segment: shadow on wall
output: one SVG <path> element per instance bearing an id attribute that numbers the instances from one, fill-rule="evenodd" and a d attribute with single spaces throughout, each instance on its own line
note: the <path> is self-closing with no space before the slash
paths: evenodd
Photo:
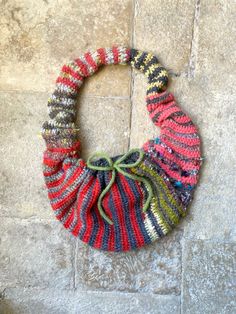
<path id="1" fill-rule="evenodd" d="M 37 304 L 30 304 L 24 305 L 23 303 L 21 304 L 20 302 L 12 303 L 12 301 L 8 300 L 0 299 L 0 314 L 24 314 L 31 313 L 31 311 L 34 307 L 35 311 L 35 313 L 39 314 L 52 313 L 50 308 L 47 307 L 42 304 L 39 304 L 37 301 Z M 62 312 L 58 311 L 55 313 L 62 314 Z"/>
<path id="2" fill-rule="evenodd" d="M 9 301 L 7 301 L 1 300 L 0 303 L 0 313 L 3 314 L 16 314 L 12 308 L 12 307 Z"/>

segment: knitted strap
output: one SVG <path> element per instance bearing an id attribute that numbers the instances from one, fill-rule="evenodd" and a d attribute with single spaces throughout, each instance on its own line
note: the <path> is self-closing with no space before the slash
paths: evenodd
<path id="1" fill-rule="evenodd" d="M 79 58 L 63 66 L 59 76 L 56 81 L 56 89 L 48 101 L 48 108 L 50 120 L 43 124 L 42 135 L 46 142 L 48 148 L 53 147 L 61 147 L 59 148 L 72 147 L 78 140 L 78 129 L 75 125 L 76 113 L 76 100 L 79 90 L 85 78 L 95 73 L 101 65 L 114 64 L 125 64 L 130 63 L 132 66 L 141 71 L 147 76 L 149 81 L 148 90 L 151 90 L 159 92 L 165 90 L 168 82 L 168 73 L 160 64 L 155 56 L 149 53 L 141 52 L 134 49 L 130 49 L 122 47 L 115 47 L 111 48 L 103 48 L 99 49 L 94 52 L 88 52 Z"/>
<path id="2" fill-rule="evenodd" d="M 98 70 L 99 66 L 109 64 L 129 64 L 136 69 L 144 73 L 148 77 L 147 95 L 146 100 L 149 113 L 151 118 L 156 126 L 160 127 L 161 131 L 160 138 L 154 141 L 149 141 L 143 145 L 144 150 L 150 154 L 158 162 L 169 177 L 174 180 L 177 187 L 187 183 L 192 188 L 196 184 L 201 163 L 200 152 L 200 141 L 196 127 L 188 116 L 179 107 L 176 102 L 173 95 L 165 90 L 168 82 L 168 73 L 161 65 L 156 57 L 152 54 L 122 47 L 115 47 L 111 48 L 103 48 L 99 49 L 94 52 L 87 52 L 79 58 L 63 66 L 56 84 L 56 89 L 48 101 L 48 105 L 50 120 L 43 124 L 42 135 L 46 142 L 48 149 L 57 148 L 57 154 L 47 151 L 45 160 L 50 163 L 55 162 L 51 160 L 63 160 L 66 156 L 77 153 L 79 145 L 78 134 L 78 129 L 75 124 L 76 112 L 75 107 L 77 94 L 81 85 L 86 77 L 90 76 Z"/>
<path id="3" fill-rule="evenodd" d="M 130 57 L 130 50 L 123 47 L 115 47 L 113 48 L 101 48 L 93 52 L 87 52 L 79 58 L 63 66 L 59 76 L 56 81 L 56 89 L 48 101 L 48 109 L 50 120 L 44 123 L 42 129 L 42 135 L 46 142 L 48 147 L 72 147 L 78 140 L 78 129 L 75 125 L 76 113 L 76 98 L 85 78 L 95 73 L 101 65 L 118 64 L 126 64 Z"/>
<path id="4" fill-rule="evenodd" d="M 139 51 L 135 49 L 131 49 L 130 52 L 130 62 L 131 66 L 144 73 L 147 78 L 148 78 L 148 82 L 147 93 L 154 92 L 155 92 L 159 93 L 163 91 L 167 88 L 168 80 L 168 73 L 166 69 L 160 64 L 157 58 L 157 57 L 150 53 Z"/>

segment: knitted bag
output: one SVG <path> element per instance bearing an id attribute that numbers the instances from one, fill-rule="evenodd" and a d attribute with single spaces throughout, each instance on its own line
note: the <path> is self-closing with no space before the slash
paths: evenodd
<path id="1" fill-rule="evenodd" d="M 121 47 L 114 47 L 110 49 L 100 48 L 94 52 L 88 52 L 79 58 L 63 66 L 56 83 L 56 89 L 48 101 L 48 106 L 50 119 L 43 124 L 42 135 L 46 142 L 46 147 L 43 160 L 43 172 L 51 205 L 56 217 L 72 234 L 91 246 L 95 248 L 110 251 L 126 251 L 141 247 L 163 237 L 179 223 L 180 219 L 186 215 L 188 206 L 192 199 L 194 188 L 198 180 L 201 163 L 200 150 L 200 140 L 196 127 L 188 116 L 180 109 L 171 93 L 166 91 L 168 79 L 168 74 L 154 55 L 133 49 Z M 76 114 L 75 108 L 78 91 L 85 78 L 90 76 L 98 70 L 99 66 L 108 64 L 128 64 L 144 73 L 148 79 L 146 102 L 148 111 L 153 123 L 161 129 L 160 137 L 148 140 L 141 149 L 133 149 L 123 155 L 116 156 L 111 158 L 103 153 L 95 153 L 86 162 L 79 156 L 80 143 L 78 139 L 78 129 L 75 124 Z"/>

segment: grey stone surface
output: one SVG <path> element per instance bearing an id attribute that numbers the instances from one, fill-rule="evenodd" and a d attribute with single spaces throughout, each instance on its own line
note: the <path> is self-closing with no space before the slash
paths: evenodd
<path id="1" fill-rule="evenodd" d="M 85 158 L 96 151 L 103 151 L 111 156 L 127 152 L 130 131 L 129 127 L 130 113 L 130 103 L 128 99 L 118 98 L 106 98 L 82 97 L 78 99 L 78 106 L 77 123 L 80 130 L 80 135 L 82 151 L 82 156 Z"/>
<path id="2" fill-rule="evenodd" d="M 193 21 L 195 9 L 195 1 L 191 0 L 187 1 L 183 0 L 179 1 L 166 0 L 168 1 L 154 0 L 136 0 L 135 14 L 134 19 L 134 43 L 135 47 L 142 50 L 151 51 L 157 55 L 163 62 L 163 64 L 173 72 L 178 73 L 184 71 L 188 68 L 189 60 L 191 49 L 193 25 Z"/>
<path id="3" fill-rule="evenodd" d="M 235 50 L 235 1 L 217 0 L 166 0 L 128 0 L 114 1 L 76 0 L 12 1 L 1 0 L 0 5 L 0 141 L 1 162 L 0 179 L 0 313 L 9 314 L 22 313 L 131 313 L 166 313 L 207 313 L 231 314 L 236 313 L 235 242 L 236 238 L 235 191 L 236 180 L 235 171 L 236 139 L 235 132 L 236 118 L 235 105 Z M 113 44 L 128 45 L 157 54 L 161 62 L 170 70 L 171 78 L 169 87 L 174 93 L 180 105 L 193 119 L 199 128 L 203 142 L 202 153 L 205 158 L 200 180 L 190 212 L 176 231 L 161 241 L 137 251 L 124 254 L 114 254 L 94 250 L 73 238 L 55 219 L 49 205 L 42 175 L 41 165 L 44 142 L 37 136 L 42 123 L 47 117 L 46 103 L 49 93 L 53 91 L 55 80 L 62 64 L 86 51 Z M 78 102 L 78 123 L 81 130 L 82 156 L 86 158 L 93 152 L 104 149 L 110 156 L 125 152 L 128 147 L 140 147 L 146 140 L 160 133 L 150 121 L 145 106 L 146 77 L 128 67 L 110 65 L 88 79 L 80 91 Z"/>
<path id="4" fill-rule="evenodd" d="M 0 109 L 1 113 L 0 126 L 0 147 L 1 157 L 0 180 L 0 216 L 30 218 L 28 217 L 45 218 L 53 218 L 48 201 L 42 173 L 42 155 L 44 148 L 44 144 L 39 135 L 42 123 L 46 118 L 47 106 L 46 106 L 48 94 L 32 93 L 0 92 Z"/>
<path id="5" fill-rule="evenodd" d="M 29 314 L 33 313 L 42 314 L 48 313 L 53 314 L 83 314 L 87 313 L 92 314 L 121 314 L 125 313 L 130 314 L 136 313 L 141 314 L 145 313 L 150 314 L 159 314 L 180 313 L 180 301 L 178 296 L 171 296 L 166 295 L 158 296 L 147 294 L 115 293 L 83 292 L 70 290 L 57 292 L 51 289 L 42 290 L 30 289 L 7 289 L 4 293 L 5 297 L 0 305 L 0 310 L 2 314 Z"/>
<path id="6" fill-rule="evenodd" d="M 34 313 L 41 314 L 48 314 L 46 313 L 55 314 L 71 314 L 75 313 L 75 301 L 74 294 L 72 290 L 61 290 L 57 291 L 53 289 L 49 289 L 23 288 L 13 288 L 7 289 L 2 293 L 2 299 L 0 302 L 0 314 L 30 314 Z M 81 297 L 78 295 L 77 303 L 81 303 Z"/>
<path id="7" fill-rule="evenodd" d="M 236 53 L 235 49 L 236 35 L 235 12 L 236 8 L 236 1 L 228 1 L 220 0 L 214 1 L 200 0 L 200 9 L 199 22 L 197 27 L 198 31 L 198 48 L 196 52 L 197 58 L 195 73 L 197 78 L 204 88 L 207 84 L 209 91 L 217 96 L 225 92 L 229 94 L 235 93 L 235 84 L 236 74 L 235 61 Z"/>
<path id="8" fill-rule="evenodd" d="M 159 135 L 160 131 L 152 122 L 149 116 L 148 112 L 146 108 L 146 100 L 145 102 L 147 83 L 147 79 L 141 72 L 140 74 L 136 69 L 134 73 L 133 96 L 133 102 L 132 111 L 131 124 L 130 143 L 130 147 L 141 147 L 146 141 Z"/>
<path id="9" fill-rule="evenodd" d="M 184 246 L 183 253 L 183 293 L 182 312 L 194 314 L 202 313 L 207 314 L 215 313 L 224 314 L 231 314 L 236 312 L 236 269 L 235 265 L 236 255 L 236 243 L 209 242 L 199 240 L 201 241 L 187 241 Z"/>
<path id="10" fill-rule="evenodd" d="M 130 40 L 130 28 L 132 13 L 132 0 L 110 1 L 82 0 L 78 3 L 74 0 L 45 1 L 35 2 L 28 0 L 20 1 L 1 1 L 1 32 L 0 57 L 1 61 L 0 70 L 0 89 L 11 90 L 51 91 L 60 68 L 64 62 L 77 57 L 88 50 L 111 46 L 115 44 L 128 45 Z M 88 94 L 117 95 L 127 96 L 129 92 L 129 67 L 121 70 L 105 71 L 109 75 L 101 74 L 99 82 L 94 79 L 88 82 Z M 117 83 L 124 88 L 117 89 Z M 110 78 L 113 72 L 113 79 Z"/>
<path id="11" fill-rule="evenodd" d="M 81 242 L 78 242 L 76 261 L 76 286 L 83 289 L 106 291 L 117 291 L 144 292 L 160 294 L 180 294 L 181 264 L 181 247 L 180 243 L 181 233 L 181 229 L 174 232 L 164 239 L 149 246 L 143 247 L 142 249 L 125 253 L 120 253 L 116 254 L 92 249 Z"/>
<path id="12" fill-rule="evenodd" d="M 27 219 L 23 220 L 6 218 L 1 218 L 0 233 L 0 290 L 9 287 L 42 287 L 40 288 L 52 287 L 57 289 L 70 288 L 73 284 L 73 249 L 74 251 L 73 241 L 59 225 L 59 222 L 51 222 L 47 223 L 38 221 L 38 222 Z"/>

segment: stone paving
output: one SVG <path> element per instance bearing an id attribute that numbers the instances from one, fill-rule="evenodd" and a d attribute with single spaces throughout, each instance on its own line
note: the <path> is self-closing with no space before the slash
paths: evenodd
<path id="1" fill-rule="evenodd" d="M 197 314 L 236 313 L 236 192 L 236 165 L 235 161 L 236 151 L 235 62 L 236 40 L 235 36 L 236 4 L 235 0 L 100 0 L 45 0 L 41 1 L 23 0 L 0 0 L 0 35 L 0 149 L 1 153 L 0 202 L 0 314 L 95 313 L 142 313 L 159 314 L 186 313 Z M 42 124 L 47 116 L 47 99 L 53 89 L 55 79 L 63 62 L 75 58 L 85 51 L 114 44 L 130 46 L 155 53 L 170 72 L 171 79 L 169 85 L 183 109 L 187 111 L 198 126 L 203 142 L 203 154 L 205 159 L 200 182 L 188 216 L 175 231 L 162 240 L 135 252 L 115 254 L 94 250 L 69 235 L 55 219 L 48 203 L 41 170 L 41 161 L 44 144 L 38 135 Z M 96 150 L 105 150 L 111 155 L 127 152 L 128 148 L 140 146 L 147 138 L 155 136 L 158 132 L 149 120 L 144 104 L 146 81 L 144 76 L 124 66 L 109 66 L 87 80 L 78 100 L 78 121 L 80 125 L 85 157 Z"/>

